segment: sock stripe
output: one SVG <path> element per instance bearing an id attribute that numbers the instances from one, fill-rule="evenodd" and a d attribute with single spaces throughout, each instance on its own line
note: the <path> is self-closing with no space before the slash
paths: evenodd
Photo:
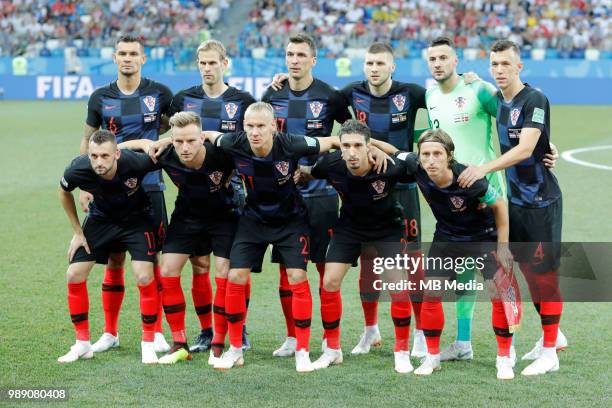
<path id="1" fill-rule="evenodd" d="M 340 319 L 338 319 L 334 321 L 322 321 L 323 328 L 326 330 L 332 330 L 338 328 L 340 324 Z"/>
<path id="2" fill-rule="evenodd" d="M 392 317 L 393 322 L 395 327 L 403 327 L 410 326 L 411 322 L 411 316 L 407 316 L 409 317 L 398 318 L 400 317 Z"/>
<path id="3" fill-rule="evenodd" d="M 78 323 L 89 320 L 88 319 L 88 312 L 84 312 L 86 313 L 74 314 L 70 314 L 72 323 Z"/>
<path id="4" fill-rule="evenodd" d="M 541 314 L 541 323 L 542 325 L 546 325 L 559 324 L 561 316 L 560 314 L 554 315 L 547 315 Z"/>
<path id="5" fill-rule="evenodd" d="M 380 294 L 377 292 L 374 293 L 370 292 L 360 292 L 360 298 L 362 302 L 376 302 L 379 300 Z"/>
<path id="6" fill-rule="evenodd" d="M 148 315 L 144 314 L 141 314 L 141 319 L 143 323 L 148 324 L 152 324 L 156 322 L 158 317 L 157 314 Z"/>
<path id="7" fill-rule="evenodd" d="M 440 337 L 442 332 L 442 330 L 436 329 L 423 329 L 423 332 L 426 337 Z"/>
<path id="8" fill-rule="evenodd" d="M 241 312 L 239 313 L 235 313 L 231 314 L 226 312 L 225 317 L 226 315 L 226 320 L 230 323 L 235 323 L 239 322 L 244 319 L 245 315 L 246 314 Z"/>
<path id="9" fill-rule="evenodd" d="M 220 306 L 216 305 L 213 305 L 213 311 L 215 314 L 224 315 L 225 315 L 225 307 Z"/>
<path id="10" fill-rule="evenodd" d="M 211 304 L 207 304 L 207 305 L 195 307 L 196 313 L 198 315 L 206 314 L 211 313 L 212 309 L 212 305 Z"/>
<path id="11" fill-rule="evenodd" d="M 279 295 L 281 298 L 292 297 L 292 291 L 290 290 L 279 289 Z"/>
<path id="12" fill-rule="evenodd" d="M 514 334 L 510 333 L 508 328 L 504 328 L 498 327 L 493 326 L 493 328 L 495 335 L 502 337 L 512 337 L 513 335 Z"/>
<path id="13" fill-rule="evenodd" d="M 163 308 L 165 313 L 168 314 L 184 312 L 186 307 L 185 303 L 178 303 L 180 304 L 170 305 L 164 305 Z"/>
<path id="14" fill-rule="evenodd" d="M 301 328 L 307 328 L 311 326 L 311 319 L 295 319 L 294 317 L 294 323 L 296 327 Z"/>
<path id="15" fill-rule="evenodd" d="M 104 284 L 103 282 L 102 287 L 102 291 L 109 292 L 123 292 L 125 291 L 125 287 L 124 285 L 120 285 Z"/>

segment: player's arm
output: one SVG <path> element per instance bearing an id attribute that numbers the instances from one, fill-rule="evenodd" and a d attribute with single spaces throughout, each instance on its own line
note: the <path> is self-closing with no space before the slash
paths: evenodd
<path id="1" fill-rule="evenodd" d="M 73 195 L 71 190 L 67 190 L 68 187 L 64 187 L 64 185 L 68 186 L 68 182 L 66 182 L 65 176 L 62 180 L 60 187 L 58 186 L 60 202 L 68 218 L 74 233 L 74 235 L 70 243 L 68 251 L 68 260 L 70 261 L 76 252 L 78 248 L 82 246 L 89 255 L 90 251 L 79 221 L 79 220 Z"/>
<path id="2" fill-rule="evenodd" d="M 400 150 L 396 148 L 396 147 L 389 143 L 379 140 L 371 138 L 370 141 L 371 145 L 379 149 L 385 153 L 389 155 L 394 155 Z"/>
<path id="3" fill-rule="evenodd" d="M 279 73 L 275 74 L 270 85 L 275 91 L 282 89 L 283 85 L 284 82 L 288 80 L 289 76 L 288 73 Z"/>
<path id="4" fill-rule="evenodd" d="M 79 152 L 81 154 L 88 154 L 88 149 L 89 141 L 92 134 L 100 128 L 93 127 L 86 123 L 84 127 L 83 137 L 81 141 Z M 81 209 L 85 212 L 89 212 L 89 203 L 93 200 L 93 196 L 89 193 L 80 189 L 79 196 L 79 202 Z"/>
<path id="5" fill-rule="evenodd" d="M 339 149 L 340 147 L 340 140 L 338 136 L 329 136 L 325 137 L 316 137 L 317 141 L 318 139 L 320 149 L 320 153 L 324 153 L 332 149 Z"/>
<path id="6" fill-rule="evenodd" d="M 209 141 L 208 142 L 213 144 L 219 146 L 219 145 L 221 138 L 219 137 L 223 135 L 223 133 L 215 131 L 203 131 L 202 133 L 204 136 L 205 141 Z"/>
<path id="7" fill-rule="evenodd" d="M 509 221 L 508 208 L 506 202 L 502 197 L 498 196 L 494 202 L 488 205 L 492 210 L 494 215 L 498 238 L 497 239 L 498 244 L 497 247 L 497 261 L 501 264 L 505 271 L 510 272 L 512 268 L 513 258 L 509 248 Z"/>
<path id="8" fill-rule="evenodd" d="M 462 172 L 458 178 L 459 186 L 463 188 L 469 187 L 478 180 L 483 178 L 486 174 L 510 167 L 530 157 L 534 150 L 539 139 L 541 133 L 540 129 L 534 128 L 522 128 L 519 144 L 508 151 L 496 159 L 483 164 L 479 166 L 469 166 Z"/>
<path id="9" fill-rule="evenodd" d="M 123 149 L 136 150 L 140 150 L 144 152 L 148 153 L 150 147 L 154 142 L 148 139 L 136 139 L 134 140 L 126 141 L 118 144 L 118 148 Z"/>

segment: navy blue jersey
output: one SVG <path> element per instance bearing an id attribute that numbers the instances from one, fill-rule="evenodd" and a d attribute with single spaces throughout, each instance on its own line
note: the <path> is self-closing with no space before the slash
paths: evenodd
<path id="1" fill-rule="evenodd" d="M 282 89 L 275 91 L 270 86 L 262 97 L 262 101 L 269 103 L 273 106 L 278 132 L 317 137 L 331 136 L 335 121 L 342 123 L 352 117 L 340 93 L 324 82 L 314 78 L 313 83 L 304 91 L 292 91 L 289 86 L 289 81 L 285 81 Z M 301 194 L 305 197 L 311 197 L 325 195 L 334 195 L 335 191 L 324 179 L 311 182 L 304 186 L 299 186 Z M 316 162 L 317 156 L 303 157 L 299 164 L 311 165 Z"/>
<path id="2" fill-rule="evenodd" d="M 95 173 L 91 166 L 90 160 L 87 155 L 82 155 L 74 159 L 66 169 L 61 180 L 60 185 L 64 191 L 72 191 L 77 187 L 92 194 L 94 199 L 89 205 L 89 217 L 114 221 L 125 220 L 134 215 L 150 214 L 151 205 L 148 196 L 141 187 L 146 174 L 159 167 L 152 162 L 148 155 L 123 149 L 117 163 L 117 169 L 115 177 L 111 180 L 106 180 Z"/>
<path id="3" fill-rule="evenodd" d="M 183 216 L 194 217 L 207 220 L 213 219 L 218 220 L 235 216 L 236 209 L 233 203 L 233 191 L 231 187 L 226 186 L 233 170 L 233 164 L 229 158 L 220 151 L 220 149 L 205 141 L 204 145 L 206 150 L 204 162 L 200 169 L 191 169 L 182 164 L 172 144 L 169 146 L 158 159 L 158 161 L 178 189 L 174 212 Z"/>
<path id="4" fill-rule="evenodd" d="M 293 179 L 293 173 L 298 167 L 298 161 L 302 156 L 319 154 L 320 149 L 318 140 L 314 138 L 282 133 L 277 133 L 274 137 L 272 151 L 265 157 L 256 157 L 250 146 L 245 132 L 224 134 L 217 139 L 217 143 L 225 154 L 232 158 L 235 169 L 243 180 L 247 193 L 244 215 L 253 217 L 263 222 L 273 224 L 282 224 L 296 217 L 304 216 L 306 212 L 304 205 Z"/>
<path id="5" fill-rule="evenodd" d="M 349 171 L 340 151 L 335 151 L 321 156 L 312 168 L 311 173 L 313 177 L 327 179 L 337 191 L 342 201 L 342 206 L 340 212 L 340 222 L 348 222 L 351 226 L 365 228 L 385 228 L 394 224 L 401 225 L 403 216 L 401 206 L 392 192 L 395 185 L 399 182 L 407 182 L 412 180 L 407 173 L 406 165 L 403 161 L 399 161 L 395 164 L 388 162 L 387 171 L 378 175 L 374 169 L 362 176 L 355 176 Z"/>
<path id="6" fill-rule="evenodd" d="M 395 156 L 401 160 L 405 161 L 409 174 L 414 174 L 418 185 L 424 197 L 431 208 L 436 220 L 435 236 L 444 241 L 474 241 L 487 240 L 496 236 L 495 220 L 492 210 L 488 207 L 479 209 L 481 202 L 489 205 L 496 201 L 498 197 L 496 190 L 491 186 L 485 178 L 479 180 L 470 187 L 466 189 L 459 187 L 456 179 L 467 166 L 454 162 L 452 165 L 453 179 L 451 184 L 444 188 L 439 187 L 429 177 L 426 172 L 417 162 L 417 158 L 414 153 L 406 154 L 399 154 Z"/>
<path id="7" fill-rule="evenodd" d="M 550 152 L 550 109 L 548 100 L 541 92 L 525 84 L 524 88 L 509 102 L 505 102 L 501 93 L 498 93 L 497 129 L 500 142 L 500 149 L 502 154 L 519 144 L 522 128 L 535 128 L 541 131 L 539 139 L 530 157 L 506 169 L 506 174 L 508 187 L 508 199 L 513 204 L 525 207 L 538 208 L 544 208 L 561 197 L 561 191 L 555 176 L 542 162 L 545 155 Z"/>
<path id="8" fill-rule="evenodd" d="M 169 116 L 181 111 L 189 111 L 197 113 L 201 118 L 203 131 L 215 131 L 224 133 L 231 132 L 238 132 L 243 130 L 243 123 L 245 110 L 251 104 L 255 102 L 254 98 L 249 93 L 230 86 L 224 93 L 215 98 L 208 97 L 204 91 L 201 84 L 178 92 L 173 98 L 169 113 Z"/>
<path id="9" fill-rule="evenodd" d="M 90 97 L 88 103 L 88 112 L 86 122 L 90 127 L 107 129 L 115 135 L 118 143 L 130 140 L 141 139 L 158 140 L 161 122 L 161 116 L 167 114 L 172 98 L 172 93 L 169 88 L 164 85 L 146 78 L 142 78 L 139 86 L 133 94 L 125 95 L 119 90 L 116 81 L 97 89 Z M 145 179 L 143 185 L 147 191 L 155 191 L 164 189 L 161 171 L 150 173 Z"/>

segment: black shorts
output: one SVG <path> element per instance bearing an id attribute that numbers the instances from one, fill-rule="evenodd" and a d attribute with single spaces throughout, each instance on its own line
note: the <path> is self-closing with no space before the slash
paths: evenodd
<path id="1" fill-rule="evenodd" d="M 208 255 L 212 252 L 216 257 L 229 258 L 232 245 L 236 231 L 237 225 L 237 219 L 206 220 L 189 217 L 174 213 L 168 228 L 166 238 L 163 245 L 163 253 L 173 253 L 188 254 L 191 256 L 203 256 Z"/>
<path id="2" fill-rule="evenodd" d="M 526 208 L 509 203 L 509 215 L 510 229 L 509 233 L 512 251 L 516 261 L 523 263 L 529 263 L 531 268 L 535 272 L 548 272 L 558 269 L 560 265 L 561 251 L 562 209 L 562 197 L 544 208 Z"/>
<path id="3" fill-rule="evenodd" d="M 273 225 L 267 224 L 248 216 L 242 216 L 238 223 L 238 227 L 230 255 L 230 269 L 242 268 L 257 269 L 257 266 L 262 264 L 264 255 L 268 245 L 272 244 L 280 262 L 288 268 L 299 269 L 306 269 L 309 255 L 309 232 L 306 220 L 298 218 L 290 220 L 285 225 Z"/>
<path id="4" fill-rule="evenodd" d="M 94 261 L 100 264 L 106 264 L 109 256 L 117 248 L 121 248 L 129 252 L 133 261 L 141 261 L 154 262 L 156 258 L 157 246 L 155 240 L 155 235 L 150 217 L 142 216 L 131 218 L 128 222 L 115 222 L 88 217 L 84 220 L 82 228 L 91 253 L 87 254 L 83 247 L 79 248 L 69 263 Z"/>
<path id="5" fill-rule="evenodd" d="M 166 236 L 166 231 L 168 227 L 168 219 L 165 200 L 163 191 L 151 191 L 147 193 L 151 202 L 153 213 L 152 212 L 153 219 L 154 231 L 156 235 L 157 251 L 161 251 L 164 240 Z"/>
<path id="6" fill-rule="evenodd" d="M 414 242 L 420 245 L 421 241 L 421 228 L 420 205 L 418 191 L 415 184 L 414 188 L 402 189 L 395 189 L 394 192 L 395 196 L 401 205 L 403 210 L 404 224 L 404 239 L 408 242 Z"/>
<path id="7" fill-rule="evenodd" d="M 373 256 L 384 257 L 394 257 L 403 250 L 401 241 L 404 236 L 401 224 L 387 226 L 379 229 L 366 229 L 357 227 L 346 222 L 340 222 L 334 230 L 325 259 L 326 263 L 332 262 L 336 263 L 355 264 L 358 259 L 364 250 L 368 251 L 368 258 Z"/>
<path id="8" fill-rule="evenodd" d="M 479 242 L 451 242 L 441 239 L 434 234 L 434 239 L 428 252 L 427 258 L 424 267 L 426 277 L 433 277 L 446 278 L 449 280 L 455 280 L 457 275 L 473 269 L 479 269 L 485 280 L 492 280 L 498 269 L 495 253 L 497 245 L 496 237 L 492 236 Z"/>

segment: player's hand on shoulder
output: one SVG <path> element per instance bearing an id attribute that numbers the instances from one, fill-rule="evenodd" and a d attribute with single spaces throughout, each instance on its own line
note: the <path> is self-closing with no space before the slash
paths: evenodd
<path id="1" fill-rule="evenodd" d="M 559 158 L 559 153 L 557 147 L 552 143 L 550 143 L 550 153 L 545 154 L 544 158 L 543 158 L 542 162 L 547 168 L 552 169 L 555 167 L 557 159 Z"/>
<path id="2" fill-rule="evenodd" d="M 80 190 L 79 195 L 79 202 L 82 210 L 86 213 L 89 211 L 89 203 L 94 200 L 93 199 L 93 195 L 90 193 L 86 191 Z"/>
<path id="3" fill-rule="evenodd" d="M 153 162 L 157 164 L 157 159 L 163 152 L 171 143 L 171 138 L 165 138 L 154 142 L 149 145 L 147 153 Z"/>
<path id="4" fill-rule="evenodd" d="M 465 84 L 468 85 L 477 81 L 480 81 L 481 79 L 478 75 L 478 74 L 472 71 L 462 74 L 463 79 Z"/>
<path id="5" fill-rule="evenodd" d="M 481 179 L 485 176 L 484 172 L 477 166 L 470 165 L 460 174 L 457 180 L 461 188 L 468 188 L 472 186 L 475 182 Z"/>
<path id="6" fill-rule="evenodd" d="M 387 154 L 375 146 L 371 146 L 368 152 L 368 158 L 371 164 L 373 165 L 375 170 L 378 174 L 386 172 L 387 168 L 387 160 L 391 161 L 391 163 L 395 164 L 395 161 Z"/>
<path id="7" fill-rule="evenodd" d="M 272 82 L 270 86 L 276 91 L 282 89 L 283 85 L 283 84 L 287 79 L 288 81 L 288 74 L 286 73 L 278 73 L 274 75 Z"/>
<path id="8" fill-rule="evenodd" d="M 511 252 L 509 248 L 509 242 L 498 242 L 496 254 L 497 260 L 507 274 L 511 273 L 513 265 L 514 260 Z"/>
<path id="9" fill-rule="evenodd" d="M 89 255 L 91 252 L 85 237 L 82 232 L 79 234 L 75 234 L 71 240 L 68 251 L 68 261 L 70 262 L 74 256 L 77 250 L 82 246 Z"/>

